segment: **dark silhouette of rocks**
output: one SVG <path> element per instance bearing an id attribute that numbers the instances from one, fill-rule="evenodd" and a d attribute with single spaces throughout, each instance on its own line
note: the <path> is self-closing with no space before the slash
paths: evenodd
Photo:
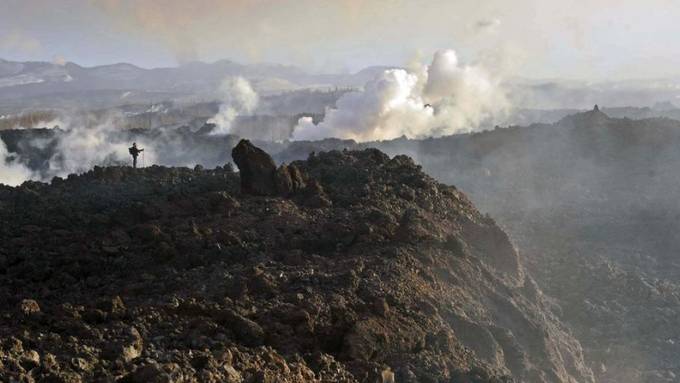
<path id="1" fill-rule="evenodd" d="M 241 173 L 234 173 L 229 166 L 214 169 L 101 167 L 48 184 L 28 182 L 17 188 L 0 187 L 0 381 L 209 382 L 593 382 L 592 373 L 584 364 L 580 346 L 552 313 L 552 303 L 525 272 L 511 241 L 491 218 L 480 214 L 461 191 L 432 180 L 407 156 L 390 157 L 377 150 L 323 152 L 276 170 L 267 154 L 244 141 L 233 151 Z"/>
<path id="2" fill-rule="evenodd" d="M 242 139 L 232 151 L 232 157 L 239 169 L 241 181 L 241 189 L 243 193 L 258 195 L 275 195 L 277 191 L 276 184 L 276 166 L 269 154 L 251 144 L 249 140 Z"/>
<path id="3" fill-rule="evenodd" d="M 232 156 L 240 171 L 241 185 L 242 193 L 265 196 L 272 196 L 277 195 L 288 197 L 303 190 L 311 188 L 311 198 L 320 193 L 315 189 L 314 182 L 307 186 L 301 171 L 294 165 L 289 165 L 284 164 L 277 168 L 273 160 L 266 152 L 255 146 L 248 140 L 242 139 L 232 151 Z"/>
<path id="4" fill-rule="evenodd" d="M 241 177 L 241 191 L 246 194 L 269 196 L 278 195 L 284 197 L 290 197 L 299 192 L 305 192 L 304 199 L 313 205 L 324 206 L 329 204 L 323 193 L 323 188 L 314 181 L 307 183 L 304 176 L 296 166 L 283 164 L 277 168 L 269 154 L 254 145 L 247 140 L 241 140 L 232 151 L 232 156 L 239 169 Z"/>

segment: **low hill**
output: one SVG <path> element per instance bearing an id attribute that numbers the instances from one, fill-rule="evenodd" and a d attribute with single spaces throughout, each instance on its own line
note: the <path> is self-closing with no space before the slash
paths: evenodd
<path id="1" fill-rule="evenodd" d="M 101 167 L 48 184 L 28 182 L 17 188 L 0 187 L 0 322 L 0 381 L 246 382 L 592 382 L 594 377 L 583 361 L 580 345 L 553 314 L 553 305 L 527 273 L 509 238 L 490 217 L 480 214 L 464 194 L 427 176 L 406 156 L 389 157 L 377 150 L 327 152 L 277 168 L 267 154 L 243 140 L 232 152 L 241 172 L 235 174 L 228 165 L 214 169 Z"/>

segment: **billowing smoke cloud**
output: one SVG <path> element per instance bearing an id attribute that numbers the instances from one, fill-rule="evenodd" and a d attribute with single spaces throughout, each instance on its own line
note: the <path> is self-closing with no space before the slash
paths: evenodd
<path id="1" fill-rule="evenodd" d="M 245 78 L 241 77 L 225 78 L 220 87 L 220 92 L 223 98 L 219 111 L 215 116 L 207 121 L 216 125 L 216 128 L 210 133 L 216 135 L 222 135 L 232 133 L 232 124 L 239 115 L 248 114 L 252 113 L 257 107 L 259 100 L 258 95 Z"/>
<path id="2" fill-rule="evenodd" d="M 80 173 L 88 171 L 94 166 L 131 165 L 131 157 L 127 149 L 131 144 L 129 136 L 125 131 L 120 128 L 123 124 L 123 116 L 114 113 L 96 116 L 91 114 L 73 114 L 61 116 L 49 122 L 48 127 L 61 129 L 51 138 L 35 138 L 22 141 L 21 145 L 25 151 L 38 153 L 47 150 L 52 156 L 47 158 L 48 166 L 44 169 L 32 171 L 23 164 L 20 157 L 8 152 L 4 143 L 0 139 L 0 183 L 11 185 L 17 185 L 27 180 L 48 181 L 55 176 L 64 177 L 72 173 Z M 157 157 L 151 143 L 140 137 L 137 145 L 145 149 L 143 156 L 146 164 L 156 163 Z M 46 125 L 41 122 L 33 127 L 42 127 Z"/>
<path id="3" fill-rule="evenodd" d="M 31 179 L 32 175 L 32 171 L 22 164 L 16 156 L 9 153 L 4 142 L 0 138 L 0 184 L 3 184 L 11 186 L 16 186 L 29 179 Z"/>
<path id="4" fill-rule="evenodd" d="M 55 153 L 50 160 L 48 177 L 55 176 L 65 176 L 72 173 L 81 173 L 89 170 L 96 165 L 130 165 L 131 159 L 127 149 L 131 144 L 120 127 L 120 118 L 114 114 L 101 117 L 96 117 L 88 115 L 71 117 L 65 121 L 61 128 L 66 132 L 58 136 L 55 149 Z M 154 163 L 156 156 L 151 146 L 144 142 L 138 142 L 138 146 L 145 148 L 144 154 L 146 163 Z"/>
<path id="5" fill-rule="evenodd" d="M 363 90 L 347 93 L 338 100 L 336 108 L 326 110 L 325 119 L 316 126 L 309 117 L 301 117 L 293 134 L 293 140 L 312 140 L 333 137 L 363 141 L 391 139 L 404 135 L 410 138 L 437 136 L 477 130 L 485 123 L 507 111 L 509 104 L 499 79 L 493 77 L 480 66 L 461 65 L 454 50 L 444 50 L 436 53 L 430 66 L 419 65 L 409 71 L 402 69 L 385 70 L 379 77 L 367 83 Z"/>

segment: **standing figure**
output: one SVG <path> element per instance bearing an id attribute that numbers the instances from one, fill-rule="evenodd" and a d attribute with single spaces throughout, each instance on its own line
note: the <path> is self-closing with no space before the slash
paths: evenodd
<path id="1" fill-rule="evenodd" d="M 139 153 L 144 151 L 144 149 L 139 149 L 136 144 L 137 143 L 133 143 L 132 147 L 129 148 L 129 153 L 132 155 L 133 159 L 133 168 L 136 168 L 137 164 L 137 160 Z"/>

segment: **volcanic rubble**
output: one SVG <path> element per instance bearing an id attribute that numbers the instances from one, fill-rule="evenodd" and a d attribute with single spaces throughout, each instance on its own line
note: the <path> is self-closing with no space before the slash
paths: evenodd
<path id="1" fill-rule="evenodd" d="M 592 372 L 585 366 L 580 345 L 552 314 L 552 304 L 525 272 L 507 235 L 487 216 L 481 215 L 463 194 L 454 187 L 436 183 L 406 156 L 389 157 L 375 149 L 312 154 L 308 159 L 277 167 L 268 154 L 243 140 L 231 152 L 240 172 L 228 165 L 217 169 L 97 167 L 87 173 L 45 183 L 27 182 L 16 188 L 0 186 L 0 382 L 343 382 L 592 382 Z"/>

